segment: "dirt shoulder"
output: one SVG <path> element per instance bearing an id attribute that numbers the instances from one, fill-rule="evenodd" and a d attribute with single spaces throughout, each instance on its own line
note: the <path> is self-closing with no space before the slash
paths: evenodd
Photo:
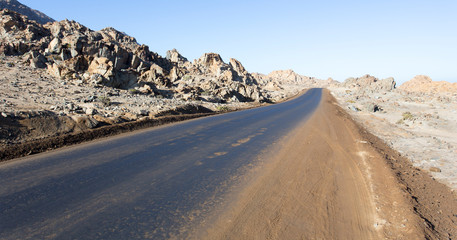
<path id="1" fill-rule="evenodd" d="M 399 239 L 454 239 L 457 235 L 456 223 L 457 219 L 457 197 L 449 188 L 436 181 L 426 173 L 412 166 L 408 160 L 387 146 L 379 139 L 355 123 L 346 112 L 339 107 L 333 97 L 326 90 L 321 105 L 310 120 L 287 138 L 271 157 L 263 156 L 268 159 L 266 164 L 259 167 L 257 174 L 250 183 L 237 190 L 234 199 L 222 213 L 203 222 L 215 223 L 197 230 L 196 238 L 215 239 Z"/>
<path id="2" fill-rule="evenodd" d="M 40 139 L 5 146 L 0 149 L 0 161 L 6 161 L 11 159 L 47 151 L 63 147 L 97 139 L 116 135 L 137 130 L 187 120 L 212 115 L 217 113 L 197 113 L 195 114 L 190 114 L 167 116 L 156 118 L 147 118 L 136 121 L 104 126 L 98 128 L 86 130 L 74 133 L 64 134 L 57 136 L 47 137 Z"/>

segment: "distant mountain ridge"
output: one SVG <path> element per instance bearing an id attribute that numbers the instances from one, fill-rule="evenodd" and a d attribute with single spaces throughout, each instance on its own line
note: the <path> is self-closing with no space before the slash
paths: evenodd
<path id="1" fill-rule="evenodd" d="M 4 9 L 3 8 L 11 10 L 19 13 L 26 16 L 31 20 L 33 20 L 41 24 L 45 24 L 49 22 L 54 22 L 56 21 L 45 14 L 37 10 L 31 8 L 23 4 L 16 0 L 0 0 L 0 9 Z"/>

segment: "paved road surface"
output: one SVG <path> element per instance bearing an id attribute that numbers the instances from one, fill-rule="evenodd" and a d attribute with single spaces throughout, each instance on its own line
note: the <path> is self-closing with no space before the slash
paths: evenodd
<path id="1" fill-rule="evenodd" d="M 183 227 L 205 216 L 212 207 L 222 202 L 223 196 L 233 179 L 252 164 L 258 155 L 268 149 L 277 141 L 309 118 L 319 104 L 322 94 L 322 89 L 312 89 L 305 94 L 288 102 L 270 106 L 209 117 L 142 131 L 39 155 L 0 164 L 0 239 L 117 239 L 170 238 L 183 231 Z"/>

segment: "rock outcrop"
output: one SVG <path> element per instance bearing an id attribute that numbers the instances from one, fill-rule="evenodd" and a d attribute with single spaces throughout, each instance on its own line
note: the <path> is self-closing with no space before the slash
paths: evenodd
<path id="1" fill-rule="evenodd" d="M 417 75 L 412 79 L 402 84 L 399 89 L 410 92 L 423 93 L 433 94 L 440 93 L 457 93 L 457 83 L 451 83 L 444 81 L 433 81 L 429 76 L 421 75 Z"/>
<path id="2" fill-rule="evenodd" d="M 396 83 L 394 79 L 392 77 L 384 79 L 379 79 L 368 74 L 358 78 L 349 78 L 345 80 L 342 84 L 342 86 L 347 88 L 354 89 L 361 91 L 374 92 L 387 91 L 391 91 L 396 88 Z"/>
<path id="3" fill-rule="evenodd" d="M 219 54 L 213 53 L 205 53 L 191 65 L 187 68 L 182 69 L 181 74 L 185 74 L 174 83 L 178 85 L 176 89 L 183 97 L 191 99 L 200 98 L 204 100 L 213 102 L 236 101 L 264 101 L 259 87 L 256 81 L 251 74 L 247 72 L 242 64 L 235 59 L 230 59 L 229 64 L 225 63 Z"/>
<path id="4" fill-rule="evenodd" d="M 0 53 L 8 55 L 24 55 L 26 60 L 31 66 L 39 68 L 47 68 L 49 73 L 56 78 L 68 81 L 80 81 L 85 84 L 100 85 L 123 89 L 135 89 L 144 94 L 158 94 L 168 98 L 178 98 L 219 102 L 240 101 L 263 101 L 262 92 L 258 85 L 257 80 L 235 59 L 230 59 L 229 63 L 225 63 L 219 54 L 213 53 L 206 53 L 200 58 L 191 63 L 175 49 L 168 51 L 166 59 L 149 50 L 148 46 L 138 44 L 136 39 L 112 28 L 106 28 L 99 31 L 94 31 L 74 21 L 65 20 L 42 25 L 10 10 L 1 10 L 0 35 L 4 40 L 0 46 Z"/>
<path id="5" fill-rule="evenodd" d="M 292 70 L 291 69 L 287 70 L 280 70 L 274 71 L 268 74 L 267 77 L 278 82 L 282 84 L 297 84 L 312 83 L 313 79 L 309 77 L 303 76 L 296 73 Z"/>
<path id="6" fill-rule="evenodd" d="M 0 52 L 9 55 L 24 54 L 30 51 L 43 51 L 49 41 L 50 31 L 39 24 L 37 22 L 28 20 L 28 18 L 13 11 L 6 9 L 1 9 L 0 14 L 1 18 L 0 23 L 0 39 L 2 40 L 0 43 Z"/>

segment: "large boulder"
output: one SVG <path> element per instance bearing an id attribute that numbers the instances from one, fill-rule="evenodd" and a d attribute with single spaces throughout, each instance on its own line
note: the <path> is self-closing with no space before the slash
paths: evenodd
<path id="1" fill-rule="evenodd" d="M 165 69 L 156 64 L 152 64 L 149 70 L 142 73 L 140 77 L 140 81 L 154 83 L 156 86 L 164 88 L 165 87 L 170 87 L 171 85 L 171 81 L 165 76 L 168 75 L 168 74 Z"/>
<path id="2" fill-rule="evenodd" d="M 183 57 L 176 49 L 171 49 L 173 50 L 168 50 L 166 54 L 166 60 L 167 58 L 170 62 L 177 63 L 183 63 L 188 62 L 187 58 Z"/>
<path id="3" fill-rule="evenodd" d="M 205 53 L 193 64 L 196 65 L 206 74 L 211 74 L 217 76 L 217 77 L 221 75 L 224 71 L 229 69 L 229 65 L 223 62 L 223 61 L 220 55 L 215 53 Z"/>
<path id="4" fill-rule="evenodd" d="M 386 91 L 391 91 L 396 88 L 396 83 L 394 79 L 395 78 L 389 77 L 391 78 L 381 79 L 381 80 L 373 76 L 367 74 L 363 76 L 358 78 L 350 78 L 346 79 L 342 85 L 343 85 L 343 87 L 373 92 Z"/>
<path id="5" fill-rule="evenodd" d="M 90 36 L 93 31 L 88 28 L 77 22 L 68 20 L 67 19 L 59 22 L 54 22 L 46 24 L 45 26 L 51 33 L 54 38 L 59 38 L 61 39 L 71 35 L 75 35 L 75 34 L 79 35 Z"/>
<path id="6" fill-rule="evenodd" d="M 30 51 L 28 55 L 26 57 L 26 63 L 27 61 L 29 65 L 34 68 L 46 68 L 47 66 L 47 60 L 42 54 L 37 51 Z"/>
<path id="7" fill-rule="evenodd" d="M 113 76 L 113 68 L 114 70 L 113 64 L 110 60 L 104 57 L 99 57 L 101 58 L 97 58 L 93 59 L 88 68 L 87 71 L 90 74 L 99 74 L 105 78 L 109 78 Z"/>

